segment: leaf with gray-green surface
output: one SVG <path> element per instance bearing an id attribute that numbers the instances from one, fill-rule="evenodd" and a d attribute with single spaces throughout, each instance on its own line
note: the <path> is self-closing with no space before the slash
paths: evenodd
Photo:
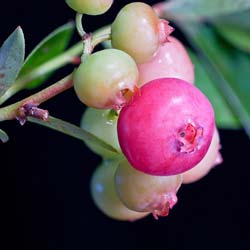
<path id="1" fill-rule="evenodd" d="M 246 52 L 250 53 L 250 11 L 244 11 L 246 12 L 242 12 L 235 14 L 231 15 L 221 16 L 217 18 L 212 19 L 213 24 L 216 28 L 218 33 L 225 39 L 234 46 Z"/>
<path id="2" fill-rule="evenodd" d="M 168 2 L 166 2 L 165 8 L 167 17 L 169 16 L 174 19 L 185 20 L 199 20 L 205 18 L 211 18 L 216 16 L 228 14 L 245 10 L 250 9 L 250 0 L 171 0 Z"/>
<path id="3" fill-rule="evenodd" d="M 5 41 L 0 49 L 0 96 L 2 96 L 14 83 L 23 64 L 25 51 L 25 46 L 24 35 L 22 30 L 19 26 Z"/>
<path id="4" fill-rule="evenodd" d="M 4 133 L 4 131 L 0 129 L 0 140 L 4 143 L 6 143 L 9 139 L 8 135 L 7 135 L 5 131 Z"/>

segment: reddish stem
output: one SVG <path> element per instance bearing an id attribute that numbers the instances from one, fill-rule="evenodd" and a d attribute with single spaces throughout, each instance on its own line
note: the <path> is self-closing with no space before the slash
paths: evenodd
<path id="1" fill-rule="evenodd" d="M 72 87 L 73 86 L 72 75 L 71 73 L 70 75 L 66 77 L 52 85 L 37 93 L 18 102 L 8 106 L 1 109 L 0 116 L 0 121 L 18 119 L 18 120 L 22 119 L 26 119 L 27 116 L 31 116 L 42 119 L 47 116 L 46 115 L 42 110 L 37 108 L 40 104 L 50 99 L 59 94 Z M 32 107 L 28 109 L 27 108 L 27 107 Z"/>

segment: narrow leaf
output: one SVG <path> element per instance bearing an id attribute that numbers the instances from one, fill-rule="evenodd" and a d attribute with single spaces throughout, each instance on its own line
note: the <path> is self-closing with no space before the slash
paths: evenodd
<path id="1" fill-rule="evenodd" d="M 5 41 L 0 49 L 0 96 L 2 96 L 6 91 L 14 82 L 22 66 L 24 59 L 25 50 L 25 46 L 24 35 L 22 30 L 19 26 Z"/>
<path id="2" fill-rule="evenodd" d="M 37 45 L 27 58 L 21 71 L 19 77 L 22 77 L 26 75 L 30 72 L 44 63 L 52 59 L 57 56 L 62 52 L 63 52 L 68 45 L 69 42 L 73 33 L 74 25 L 70 22 L 58 28 L 50 34 L 43 40 Z M 42 84 L 51 74 L 51 73 L 41 76 L 33 81 L 27 83 L 26 88 L 29 89 L 35 88 Z"/>
<path id="3" fill-rule="evenodd" d="M 250 9 L 250 0 L 170 0 L 166 5 L 164 9 L 166 10 L 166 15 L 169 15 L 175 19 L 182 19 L 187 20 L 187 19 L 191 20 L 205 18 L 210 18 L 215 16 L 228 14 L 245 10 Z"/>
<path id="4" fill-rule="evenodd" d="M 221 36 L 222 36 L 229 42 L 236 47 L 246 52 L 250 53 L 250 30 L 245 30 L 237 28 L 237 27 L 226 25 L 217 24 L 216 27 Z"/>
<path id="5" fill-rule="evenodd" d="M 248 55 L 240 51 L 233 48 L 218 37 L 211 27 L 195 24 L 191 25 L 182 23 L 182 27 L 190 41 L 203 56 L 201 61 L 211 77 L 216 83 L 221 92 L 224 96 L 243 126 L 249 137 L 250 137 L 250 86 L 249 82 L 250 76 L 250 59 Z"/>
<path id="6" fill-rule="evenodd" d="M 101 140 L 92 134 L 85 130 L 77 126 L 62 120 L 49 116 L 49 121 L 44 121 L 30 117 L 29 116 L 28 121 L 53 129 L 73 137 L 81 140 L 85 142 L 90 142 L 99 146 L 118 155 L 119 155 L 119 152 L 114 148 L 112 146 Z"/>
<path id="7" fill-rule="evenodd" d="M 218 33 L 234 46 L 246 52 L 250 53 L 250 11 L 247 11 L 242 13 L 216 18 L 212 20 L 214 25 L 216 28 Z"/>
<path id="8" fill-rule="evenodd" d="M 4 143 L 6 143 L 9 139 L 8 135 L 2 130 L 0 128 L 0 140 Z"/>
<path id="9" fill-rule="evenodd" d="M 250 28 L 250 24 L 249 20 L 250 16 L 250 10 L 246 10 L 248 11 L 243 11 L 238 13 L 234 13 L 232 14 L 219 16 L 212 19 L 210 20 L 214 23 L 226 24 L 232 26 L 232 25 L 236 27 L 249 30 Z"/>
<path id="10" fill-rule="evenodd" d="M 189 50 L 189 54 L 193 63 L 194 63 L 195 67 L 195 84 L 208 98 L 211 102 L 215 111 L 216 121 L 217 126 L 220 128 L 232 129 L 236 129 L 241 127 L 241 125 L 238 119 L 234 114 L 231 109 L 231 108 L 226 101 L 225 98 L 220 92 L 216 83 L 212 80 L 203 66 L 200 62 L 200 59 L 196 56 L 197 55 Z"/>

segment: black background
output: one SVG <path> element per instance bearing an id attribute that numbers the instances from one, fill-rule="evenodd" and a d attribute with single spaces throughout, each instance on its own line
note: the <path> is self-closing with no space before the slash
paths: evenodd
<path id="1" fill-rule="evenodd" d="M 22 127 L 15 121 L 1 123 L 1 127 L 10 135 L 10 141 L 6 144 L 0 143 L 0 160 L 1 206 L 3 211 L 0 215 L 0 226 L 4 233 L 1 234 L 0 249 L 49 249 L 56 249 L 69 250 L 105 248 L 112 249 L 135 248 L 168 249 L 208 249 L 222 247 L 231 247 L 235 249 L 250 249 L 250 186 L 249 182 L 250 142 L 243 131 L 220 130 L 224 162 L 203 179 L 197 183 L 181 187 L 179 194 L 179 201 L 168 217 L 155 221 L 152 216 L 133 223 L 114 221 L 104 216 L 94 205 L 89 194 L 89 183 L 90 177 L 96 165 L 100 162 L 100 158 L 96 156 L 86 148 L 82 142 L 54 131 L 32 124 L 26 124 Z M 0 43 L 19 25 L 23 28 L 26 39 L 26 53 L 30 52 L 33 47 L 50 32 L 59 26 L 74 18 L 74 13 L 68 8 L 63 0 L 59 1 L 43 0 L 45 1 L 5 1 L 1 3 L 0 14 Z M 78 124 L 84 107 L 77 99 L 75 93 L 71 90 L 47 102 L 41 107 L 49 109 L 51 114 L 62 119 Z M 116 0 L 112 10 L 103 16 L 97 17 L 85 17 L 85 26 L 87 31 L 93 30 L 103 25 L 111 22 L 120 7 L 131 1 L 120 1 Z M 71 66 L 57 72 L 49 81 L 51 83 L 61 78 L 72 70 Z M 14 101 L 31 93 L 25 90 L 9 101 Z M 153 3 L 158 1 L 144 1 L 149 3 Z M 71 43 L 77 40 L 76 35 Z"/>

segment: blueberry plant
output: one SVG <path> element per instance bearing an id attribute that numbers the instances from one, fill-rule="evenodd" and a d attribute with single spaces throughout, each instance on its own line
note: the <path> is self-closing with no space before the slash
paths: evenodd
<path id="1" fill-rule="evenodd" d="M 215 166 L 222 163 L 221 148 L 218 128 L 238 128 L 242 125 L 249 137 L 250 133 L 250 108 L 247 92 L 246 82 L 249 78 L 249 54 L 250 25 L 244 25 L 249 13 L 249 1 L 222 0 L 213 2 L 202 0 L 173 0 L 159 3 L 152 6 L 143 2 L 132 2 L 123 6 L 111 24 L 90 33 L 85 32 L 83 22 L 84 15 L 101 15 L 112 9 L 113 0 L 66 0 L 65 2 L 75 15 L 75 25 L 67 24 L 57 29 L 47 37 L 24 59 L 24 35 L 20 26 L 4 42 L 0 50 L 0 121 L 17 120 L 22 126 L 27 122 L 38 123 L 84 141 L 92 151 L 102 157 L 102 161 L 94 172 L 90 182 L 90 192 L 97 207 L 112 219 L 133 221 L 152 214 L 157 220 L 159 216 L 167 216 L 176 203 L 178 190 L 185 184 L 200 180 Z M 41 108 L 40 104 L 73 87 L 76 96 L 86 109 L 78 126 L 51 116 L 49 111 Z M 46 88 L 24 99 L 12 104 L 4 105 L 5 101 L 21 90 L 38 88 L 55 70 L 73 62 L 76 66 L 72 73 Z M 74 25 L 80 37 L 79 42 L 68 49 L 66 48 Z M 183 34 L 190 46 L 187 48 L 182 41 L 175 37 L 174 25 Z M 234 73 L 235 63 L 241 63 L 242 71 L 239 78 Z M 0 129 L 0 137 L 3 143 L 8 141 L 8 135 Z M 50 48 L 54 53 L 44 54 L 44 48 Z M 238 41 L 231 33 L 238 33 Z M 96 47 L 100 44 L 104 45 L 102 49 Z"/>

